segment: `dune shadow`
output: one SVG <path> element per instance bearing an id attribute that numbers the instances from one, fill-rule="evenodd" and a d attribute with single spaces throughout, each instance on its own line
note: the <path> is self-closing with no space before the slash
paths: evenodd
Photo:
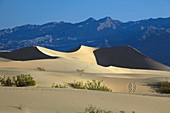
<path id="1" fill-rule="evenodd" d="M 12 60 L 21 61 L 33 60 L 46 59 L 55 59 L 60 57 L 55 56 L 57 57 L 50 56 L 43 53 L 36 47 L 27 47 L 25 48 L 19 49 L 15 51 L 9 52 L 1 52 L 0 57 Z"/>
<path id="2" fill-rule="evenodd" d="M 156 92 L 162 94 L 170 94 L 170 83 L 165 81 L 161 82 L 151 83 L 149 83 L 145 85 L 148 86 Z"/>
<path id="3" fill-rule="evenodd" d="M 15 109 L 22 110 L 24 109 L 24 106 L 22 105 L 18 105 L 20 106 L 8 106 Z"/>
<path id="4" fill-rule="evenodd" d="M 138 69 L 143 69 L 160 70 L 170 70 L 170 68 L 167 66 L 156 61 L 144 55 L 140 52 L 134 48 L 129 46 L 119 46 L 121 47 L 104 48 L 95 50 L 94 53 L 96 60 L 99 65 L 107 67 L 108 66 L 114 66 L 127 68 Z"/>

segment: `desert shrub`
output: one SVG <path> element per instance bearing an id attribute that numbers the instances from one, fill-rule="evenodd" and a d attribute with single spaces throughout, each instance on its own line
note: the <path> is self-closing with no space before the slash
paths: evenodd
<path id="1" fill-rule="evenodd" d="M 12 86 L 13 84 L 13 83 L 10 77 L 7 77 L 5 84 L 5 86 Z"/>
<path id="2" fill-rule="evenodd" d="M 161 93 L 170 93 L 170 82 L 166 81 L 162 82 L 158 82 L 157 85 L 158 89 L 156 90 L 159 91 Z"/>
<path id="3" fill-rule="evenodd" d="M 86 108 L 85 108 L 84 112 L 80 112 L 83 113 L 114 113 L 112 111 L 108 111 L 100 108 L 98 108 L 94 106 L 91 105 L 89 106 Z"/>
<path id="4" fill-rule="evenodd" d="M 132 111 L 132 113 L 137 113 L 134 111 Z"/>
<path id="5" fill-rule="evenodd" d="M 10 77 L 7 77 L 7 79 L 4 75 L 4 77 L 0 79 L 1 85 L 4 86 L 12 86 L 13 84 L 13 83 Z"/>
<path id="6" fill-rule="evenodd" d="M 55 84 L 57 85 L 53 84 L 52 87 L 53 88 L 68 88 L 68 87 L 65 83 L 64 85 L 60 84 Z"/>
<path id="7" fill-rule="evenodd" d="M 104 85 L 100 84 L 104 81 L 102 80 L 103 81 L 93 80 L 92 81 L 88 81 L 85 83 L 84 84 L 81 80 L 80 82 L 78 81 L 76 82 L 75 80 L 74 82 L 70 84 L 73 88 L 82 89 L 92 90 L 107 91 L 111 92 L 112 90 L 108 87 Z"/>
<path id="8" fill-rule="evenodd" d="M 13 77 L 13 79 L 15 83 L 15 84 L 17 87 L 28 86 L 35 86 L 36 83 L 34 79 L 33 81 L 33 77 L 30 76 L 30 74 L 23 74 L 19 75 L 15 76 L 17 77 Z"/>
<path id="9" fill-rule="evenodd" d="M 168 78 L 165 78 L 165 81 L 158 82 L 154 83 L 146 84 L 149 86 L 154 90 L 159 93 L 161 93 L 170 94 L 170 81 L 169 83 Z"/>
<path id="10" fill-rule="evenodd" d="M 44 71 L 46 70 L 42 67 L 37 67 L 37 70 L 40 71 Z"/>
<path id="11" fill-rule="evenodd" d="M 125 113 L 125 111 L 118 111 L 121 113 Z"/>
<path id="12" fill-rule="evenodd" d="M 75 82 L 69 84 L 74 88 L 79 89 L 85 89 L 86 88 L 84 83 L 82 82 L 84 81 L 73 81 Z"/>
<path id="13" fill-rule="evenodd" d="M 1 85 L 4 85 L 5 83 L 5 75 L 2 79 L 2 77 L 0 77 L 0 81 Z"/>
<path id="14" fill-rule="evenodd" d="M 108 87 L 104 85 L 102 85 L 103 80 L 101 81 L 95 80 L 91 80 L 93 81 L 87 81 L 87 83 L 85 85 L 86 89 L 90 90 L 94 90 L 107 91 L 112 92 L 112 90 Z"/>
<path id="15" fill-rule="evenodd" d="M 35 86 L 36 84 L 35 80 L 33 79 L 34 78 L 29 75 L 31 74 L 19 74 L 21 75 L 13 76 L 12 79 L 9 77 L 5 78 L 7 77 L 2 78 L 1 81 L 0 80 L 2 86 L 15 86 L 19 87 L 28 86 Z"/>
<path id="16" fill-rule="evenodd" d="M 81 113 L 115 113 L 113 111 L 101 109 L 102 108 L 98 108 L 94 106 L 90 105 L 91 106 L 86 107 L 83 112 L 78 112 Z M 119 111 L 119 113 L 125 113 L 125 111 Z M 134 111 L 132 111 L 132 113 L 137 113 Z M 117 112 L 116 111 L 116 113 L 117 113 Z"/>
<path id="17" fill-rule="evenodd" d="M 83 74 L 85 70 L 83 69 L 79 69 L 75 70 L 79 73 L 80 73 L 81 76 Z"/>

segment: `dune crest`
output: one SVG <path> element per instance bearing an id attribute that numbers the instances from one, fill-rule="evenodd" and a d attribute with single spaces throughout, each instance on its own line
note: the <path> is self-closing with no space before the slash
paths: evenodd
<path id="1" fill-rule="evenodd" d="M 89 46 L 84 46 L 82 45 L 77 51 L 73 52 L 61 52 L 53 50 L 38 46 L 35 46 L 39 49 L 38 50 L 47 55 L 55 57 L 60 57 L 65 58 L 71 60 L 78 60 L 82 61 L 96 64 L 96 59 L 93 53 L 93 51 L 97 49 L 98 48 L 87 47 Z"/>

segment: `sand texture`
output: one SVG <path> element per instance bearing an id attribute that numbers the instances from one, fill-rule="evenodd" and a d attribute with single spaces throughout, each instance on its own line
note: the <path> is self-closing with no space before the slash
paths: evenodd
<path id="1" fill-rule="evenodd" d="M 146 59 L 147 65 L 153 67 L 146 70 L 144 69 L 133 69 L 113 66 L 105 67 L 98 65 L 100 59 L 102 63 L 113 63 L 111 59 L 110 62 L 106 61 L 111 57 L 114 56 L 112 50 L 100 50 L 100 49 L 83 46 L 77 51 L 68 53 L 60 52 L 37 46 L 38 47 L 33 47 L 25 48 L 10 53 L 10 52 L 4 54 L 0 56 L 3 57 L 8 54 L 5 58 L 14 59 L 11 60 L 0 58 L 0 77 L 4 76 L 8 77 L 20 74 L 30 74 L 36 81 L 36 86 L 32 87 L 6 87 L 0 86 L 0 113 L 57 113 L 57 111 L 60 113 L 74 113 L 83 112 L 85 108 L 91 105 L 105 109 L 114 111 L 115 113 L 119 113 L 119 111 L 125 111 L 125 113 L 131 113 L 133 110 L 136 113 L 169 113 L 170 109 L 170 94 L 160 94 L 156 92 L 147 84 L 161 81 L 170 80 L 170 72 L 166 71 L 169 67 L 161 64 L 155 61 L 136 52 L 130 48 L 125 48 L 131 52 L 131 56 L 137 58 L 134 60 L 139 60 Z M 68 88 L 64 89 L 51 88 L 53 83 L 62 84 L 66 84 L 76 81 L 100 80 L 103 80 L 103 84 L 111 88 L 113 92 L 96 91 L 79 89 L 75 89 L 69 86 Z M 136 88 L 134 93 L 130 92 L 128 88 L 129 83 L 135 84 Z M 45 71 L 41 71 L 37 70 L 37 67 L 41 67 L 45 69 Z M 131 62 L 127 59 L 125 59 L 127 64 Z M 111 55 L 109 56 L 107 51 L 110 51 Z M 96 55 L 98 55 L 97 58 L 99 60 L 96 60 Z M 105 58 L 106 62 L 102 60 Z M 135 65 L 133 61 L 131 64 Z M 136 65 L 137 68 L 140 65 Z M 103 56 L 100 55 L 103 53 Z M 160 68 L 157 70 L 155 69 Z"/>

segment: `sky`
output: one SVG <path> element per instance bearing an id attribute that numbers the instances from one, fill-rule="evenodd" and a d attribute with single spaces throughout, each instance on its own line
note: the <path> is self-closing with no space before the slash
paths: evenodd
<path id="1" fill-rule="evenodd" d="M 67 22 L 76 23 L 83 21 L 91 17 L 95 18 L 97 20 L 105 17 L 108 16 L 115 20 L 119 20 L 125 22 L 129 21 L 133 21 L 152 18 L 164 17 L 170 17 L 170 0 L 0 0 L 0 29 L 13 28 L 13 27 L 20 26 L 26 24 L 37 24 L 39 25 L 44 24 L 50 22 L 58 22 L 63 21 Z"/>

